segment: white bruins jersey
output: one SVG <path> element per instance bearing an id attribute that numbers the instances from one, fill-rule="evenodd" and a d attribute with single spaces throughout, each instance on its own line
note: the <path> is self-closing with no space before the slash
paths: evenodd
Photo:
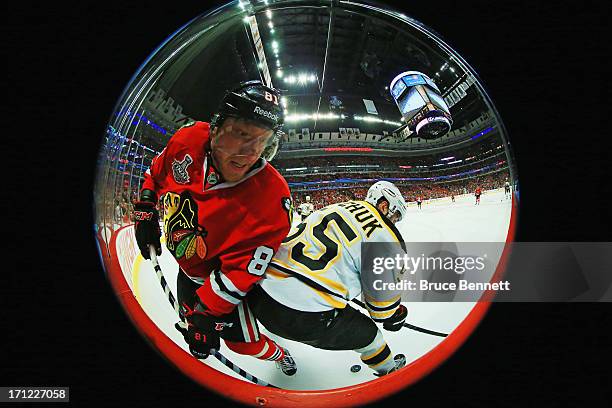
<path id="1" fill-rule="evenodd" d="M 314 206 L 312 203 L 304 202 L 299 205 L 299 213 L 304 217 L 308 216 L 309 215 L 314 212 Z"/>
<path id="2" fill-rule="evenodd" d="M 331 205 L 313 213 L 303 222 L 293 227 L 268 265 L 265 277 L 259 284 L 274 299 L 292 309 L 310 312 L 317 312 L 345 308 L 348 301 L 356 297 L 362 292 L 361 261 L 362 242 L 386 242 L 395 243 L 393 247 L 405 253 L 405 247 L 401 235 L 394 225 L 373 206 L 365 201 L 350 201 Z M 370 291 L 364 290 L 364 299 L 371 317 L 378 322 L 390 317 L 400 305 L 400 293 L 386 291 L 369 295 Z M 396 270 L 379 277 L 386 281 L 395 281 Z"/>

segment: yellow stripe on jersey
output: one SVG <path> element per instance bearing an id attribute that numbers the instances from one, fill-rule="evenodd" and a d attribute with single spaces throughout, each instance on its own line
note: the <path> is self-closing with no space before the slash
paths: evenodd
<path id="1" fill-rule="evenodd" d="M 296 273 L 305 275 L 307 277 L 324 286 L 326 286 L 336 293 L 340 294 L 344 296 L 348 295 L 348 289 L 341 283 L 330 279 L 324 276 L 320 276 L 315 272 L 313 272 L 297 263 L 292 263 L 292 265 L 288 265 L 277 258 L 273 258 L 272 263 L 276 263 Z"/>
<path id="2" fill-rule="evenodd" d="M 334 296 L 328 294 L 312 287 L 308 286 L 308 288 L 312 290 L 319 296 L 327 303 L 332 307 L 338 309 L 342 309 L 346 307 L 346 303 L 341 301 L 337 298 Z"/>
<path id="3" fill-rule="evenodd" d="M 270 265 L 267 269 L 265 274 L 267 275 L 265 276 L 271 276 L 275 278 L 282 279 L 284 279 L 290 276 L 290 275 L 272 268 L 274 267 Z"/>
<path id="4" fill-rule="evenodd" d="M 331 307 L 341 309 L 345 308 L 347 303 L 342 299 L 335 296 L 329 294 L 314 287 L 305 284 L 305 287 L 311 290 L 320 297 Z M 270 264 L 265 274 L 276 275 L 281 279 L 285 279 L 292 276 L 290 274 L 280 271 L 272 264 Z M 275 261 L 278 262 L 278 260 Z"/>
<path id="5" fill-rule="evenodd" d="M 390 306 L 398 300 L 401 296 L 401 294 L 399 294 L 395 296 L 389 300 L 381 301 L 376 301 L 372 300 L 372 298 L 366 294 L 365 298 L 366 302 L 373 306 L 379 307 L 380 308 L 384 308 Z"/>
<path id="6" fill-rule="evenodd" d="M 396 308 L 386 311 L 374 311 L 368 308 L 368 311 L 370 315 L 373 319 L 376 319 L 383 320 L 391 316 L 395 313 Z"/>
<path id="7" fill-rule="evenodd" d="M 395 232 L 390 228 L 389 227 L 376 208 L 371 204 L 366 201 L 357 201 L 362 204 L 363 204 L 368 207 L 375 216 L 381 223 L 381 224 L 389 233 L 392 237 L 395 237 L 396 241 L 400 242 L 401 241 L 397 236 Z"/>
<path id="8" fill-rule="evenodd" d="M 382 361 L 376 364 L 372 365 L 368 365 L 369 367 L 373 369 L 387 362 L 392 356 L 391 353 L 389 356 Z"/>
<path id="9" fill-rule="evenodd" d="M 382 352 L 387 346 L 386 341 L 382 346 L 371 354 L 370 355 L 362 356 L 361 357 L 362 360 L 368 360 L 374 357 Z"/>

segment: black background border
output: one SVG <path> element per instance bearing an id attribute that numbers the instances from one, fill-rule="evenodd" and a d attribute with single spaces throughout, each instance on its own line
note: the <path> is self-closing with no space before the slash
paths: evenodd
<path id="1" fill-rule="evenodd" d="M 212 406 L 224 401 L 186 378 L 147 344 L 128 320 L 105 279 L 93 241 L 91 205 L 96 156 L 103 130 L 115 103 L 131 76 L 158 44 L 185 23 L 211 6 L 196 2 L 185 4 L 170 2 L 160 7 L 103 2 L 40 8 L 13 5 L 4 25 L 6 79 L 4 167 L 9 186 L 5 196 L 5 259 L 0 290 L 3 305 L 1 385 L 43 385 L 70 386 L 72 404 L 80 406 L 97 402 L 110 406 L 129 403 L 138 406 L 180 406 L 196 402 Z M 609 133 L 606 92 L 609 48 L 604 41 L 608 22 L 602 1 L 563 5 L 547 2 L 440 1 L 395 6 L 438 32 L 478 73 L 506 124 L 518 164 L 521 194 L 517 241 L 602 241 L 611 239 L 605 223 L 610 221 L 608 152 L 603 144 Z M 480 326 L 461 348 L 438 369 L 410 388 L 374 405 L 405 404 L 488 406 L 580 406 L 610 402 L 606 397 L 610 381 L 608 367 L 611 339 L 607 329 L 611 322 L 609 304 L 494 304 Z"/>

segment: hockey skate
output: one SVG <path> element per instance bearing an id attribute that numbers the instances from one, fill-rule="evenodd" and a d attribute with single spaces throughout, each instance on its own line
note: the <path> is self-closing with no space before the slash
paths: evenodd
<path id="1" fill-rule="evenodd" d="M 406 359 L 405 355 L 401 354 L 398 354 L 394 356 L 394 358 L 395 366 L 386 373 L 374 373 L 375 376 L 380 377 L 389 374 L 402 368 L 406 365 Z"/>
<path id="2" fill-rule="evenodd" d="M 277 368 L 280 368 L 285 375 L 289 376 L 293 376 L 297 371 L 297 366 L 293 358 L 287 349 L 283 348 L 285 356 L 284 358 L 276 362 Z"/>

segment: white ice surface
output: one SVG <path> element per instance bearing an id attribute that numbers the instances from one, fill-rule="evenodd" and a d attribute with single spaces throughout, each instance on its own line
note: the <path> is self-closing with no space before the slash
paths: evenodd
<path id="1" fill-rule="evenodd" d="M 397 225 L 406 242 L 505 242 L 508 233 L 511 211 L 511 200 L 505 198 L 503 190 L 484 192 L 481 198 L 481 205 L 475 206 L 473 195 L 457 196 L 454 204 L 449 198 L 424 202 L 420 211 L 416 205 L 410 204 L 407 218 Z M 331 389 L 360 383 L 375 379 L 370 369 L 362 364 L 357 353 L 350 351 L 325 351 L 274 336 L 260 326 L 261 330 L 283 346 L 288 348 L 298 364 L 298 371 L 295 376 L 287 377 L 277 368 L 274 363 L 236 354 L 223 345 L 220 352 L 243 369 L 260 378 L 282 388 L 298 390 Z M 146 313 L 164 333 L 183 349 L 188 350 L 181 335 L 174 329 L 174 323 L 179 320 L 164 295 L 150 262 L 144 261 L 139 256 L 134 265 L 131 285 L 138 300 Z M 405 303 L 409 310 L 407 323 L 440 332 L 449 333 L 460 324 L 474 306 L 474 303 L 416 303 Z M 406 354 L 408 364 L 422 356 L 439 344 L 444 338 L 421 333 L 404 327 L 398 332 L 382 331 L 394 354 L 401 353 Z M 176 276 L 179 267 L 169 252 L 165 250 L 159 259 L 160 265 L 172 291 L 176 295 Z M 236 378 L 244 379 L 210 356 L 202 362 Z M 356 373 L 350 372 L 350 366 L 360 364 L 362 369 Z M 499 259 L 490 259 L 496 263 Z"/>

